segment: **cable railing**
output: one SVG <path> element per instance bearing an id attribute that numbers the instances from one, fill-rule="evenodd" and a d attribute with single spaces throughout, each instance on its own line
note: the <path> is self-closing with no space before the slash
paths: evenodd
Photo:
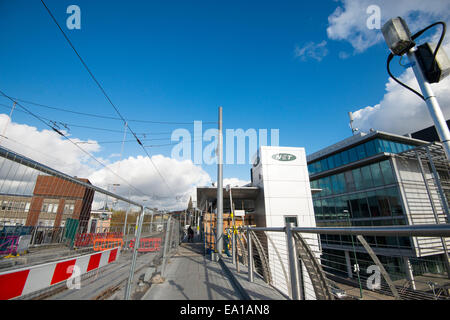
<path id="1" fill-rule="evenodd" d="M 266 282 L 293 299 L 318 300 L 326 299 L 415 300 L 450 300 L 450 273 L 449 256 L 443 245 L 450 238 L 450 224 L 428 224 L 422 225 L 404 226 L 308 228 L 290 226 L 274 228 L 249 226 L 238 228 L 236 260 L 248 267 L 248 280 L 253 281 L 255 275 L 261 277 Z M 429 253 L 425 256 L 418 256 L 413 246 L 416 236 L 428 239 L 443 238 L 443 241 L 431 241 Z M 389 245 L 379 248 L 374 244 L 375 237 L 404 237 L 410 239 L 410 245 Z M 332 248 L 321 240 L 331 235 L 347 239 Z"/>

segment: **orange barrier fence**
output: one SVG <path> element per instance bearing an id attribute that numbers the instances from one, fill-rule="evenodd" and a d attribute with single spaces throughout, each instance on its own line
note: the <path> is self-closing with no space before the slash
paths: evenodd
<path id="1" fill-rule="evenodd" d="M 160 250 L 161 242 L 161 238 L 142 238 L 141 240 L 140 238 L 140 243 L 139 247 L 137 251 L 140 252 L 151 252 L 158 251 Z M 134 248 L 135 239 L 131 240 L 130 239 L 129 248 Z"/>
<path id="2" fill-rule="evenodd" d="M 102 251 L 118 247 L 122 247 L 123 245 L 123 240 L 120 238 L 112 238 L 108 239 L 98 239 L 94 241 L 94 245 L 93 247 L 94 251 Z"/>
<path id="3" fill-rule="evenodd" d="M 77 234 L 75 240 L 75 246 L 78 247 L 92 246 L 97 239 L 109 239 L 113 238 L 115 239 L 122 238 L 122 232 L 110 232 L 108 233 L 89 233 Z"/>

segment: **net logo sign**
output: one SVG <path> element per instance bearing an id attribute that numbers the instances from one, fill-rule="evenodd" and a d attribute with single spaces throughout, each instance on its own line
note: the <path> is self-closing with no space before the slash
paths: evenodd
<path id="1" fill-rule="evenodd" d="M 283 153 L 273 154 L 272 158 L 279 161 L 292 161 L 296 159 L 296 156 L 291 154 Z"/>

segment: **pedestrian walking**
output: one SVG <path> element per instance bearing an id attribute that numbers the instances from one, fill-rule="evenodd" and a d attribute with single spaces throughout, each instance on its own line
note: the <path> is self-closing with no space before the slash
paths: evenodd
<path id="1" fill-rule="evenodd" d="M 188 242 L 193 242 L 194 235 L 194 231 L 193 230 L 191 227 L 192 226 L 189 226 L 188 231 Z"/>

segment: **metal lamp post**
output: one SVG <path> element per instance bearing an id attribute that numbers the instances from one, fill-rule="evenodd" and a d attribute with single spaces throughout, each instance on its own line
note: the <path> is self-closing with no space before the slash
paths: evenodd
<path id="1" fill-rule="evenodd" d="M 217 159 L 218 170 L 217 187 L 217 207 L 216 240 L 216 244 L 215 248 L 219 255 L 221 255 L 223 250 L 223 134 L 222 111 L 222 107 L 219 107 L 218 136 Z"/>
<path id="2" fill-rule="evenodd" d="M 450 132 L 439 104 L 431 88 L 430 83 L 437 83 L 450 73 L 450 63 L 443 49 L 436 51 L 437 47 L 432 53 L 430 48 L 425 55 L 424 45 L 417 47 L 414 40 L 418 37 L 425 31 L 438 24 L 442 24 L 443 30 L 439 45 L 442 41 L 445 33 L 445 23 L 439 22 L 433 24 L 420 31 L 414 35 L 411 35 L 407 24 L 400 16 L 389 20 L 382 26 L 382 32 L 386 42 L 393 55 L 402 56 L 406 54 L 409 60 L 420 88 L 422 95 L 399 81 L 392 76 L 394 80 L 423 98 L 426 103 L 440 139 L 443 144 L 448 161 L 450 161 Z M 393 56 L 388 58 L 388 73 L 389 71 L 389 63 Z"/>

